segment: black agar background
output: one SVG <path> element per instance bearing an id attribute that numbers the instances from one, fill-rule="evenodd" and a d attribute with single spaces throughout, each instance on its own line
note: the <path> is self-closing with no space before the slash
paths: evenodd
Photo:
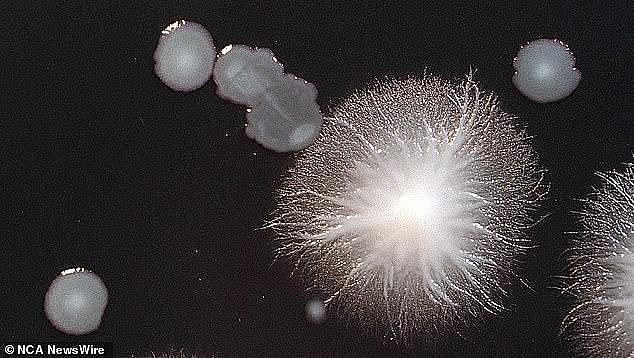
<path id="1" fill-rule="evenodd" d="M 503 109 L 516 115 L 533 139 L 552 186 L 542 214 L 550 214 L 534 231 L 538 247 L 531 251 L 524 274 L 531 290 L 518 283 L 508 313 L 488 320 L 466 337 L 443 337 L 438 357 L 567 357 L 556 334 L 565 302 L 550 288 L 562 265 L 561 256 L 571 238 L 563 233 L 575 229 L 569 211 L 579 207 L 574 198 L 587 194 L 598 181 L 593 172 L 613 169 L 630 160 L 634 142 L 631 99 L 631 10 L 626 2 L 469 2 L 468 6 L 451 2 L 239 1 L 19 2 L 3 10 L 3 99 L 0 133 L 0 229 L 2 252 L 0 279 L 0 341 L 113 341 L 119 356 L 134 356 L 176 348 L 208 355 L 272 357 L 295 356 L 418 356 L 429 353 L 424 345 L 398 349 L 331 320 L 315 327 L 304 319 L 304 304 L 310 297 L 288 274 L 288 266 L 271 264 L 270 232 L 257 231 L 274 207 L 274 192 L 294 156 L 267 151 L 244 136 L 244 108 L 216 98 L 214 81 L 189 94 L 172 92 L 154 76 L 152 55 L 162 29 L 180 18 L 203 24 L 213 36 L 218 50 L 231 43 L 270 48 L 288 71 L 315 84 L 323 111 L 377 77 L 428 73 L 459 81 L 472 67 L 482 88 L 498 94 Z M 552 104 L 537 104 L 523 97 L 511 84 L 513 58 L 521 45 L 536 38 L 558 38 L 571 47 L 583 78 L 571 97 Z M 102 277 L 111 295 L 100 330 L 83 337 L 69 337 L 55 330 L 46 319 L 41 305 L 49 284 L 61 270 L 81 265 Z"/>

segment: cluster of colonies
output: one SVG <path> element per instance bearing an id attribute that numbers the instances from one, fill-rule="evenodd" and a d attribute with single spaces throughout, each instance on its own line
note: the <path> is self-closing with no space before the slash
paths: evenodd
<path id="1" fill-rule="evenodd" d="M 216 51 L 210 34 L 199 24 L 179 20 L 163 31 L 154 55 L 155 63 L 155 73 L 169 87 L 177 91 L 192 91 L 204 85 L 212 75 L 217 86 L 217 94 L 221 97 L 235 103 L 248 106 L 246 134 L 266 148 L 280 152 L 297 151 L 310 145 L 321 129 L 322 117 L 317 101 L 317 91 L 315 86 L 291 74 L 285 74 L 282 66 L 269 49 L 252 48 L 241 45 L 229 45 L 222 50 L 216 60 Z"/>
<path id="2" fill-rule="evenodd" d="M 311 286 L 326 294 L 327 300 L 313 299 L 306 306 L 307 319 L 315 324 L 325 320 L 326 305 L 338 299 L 349 317 L 355 315 L 389 329 L 396 337 L 419 331 L 440 331 L 486 312 L 493 313 L 503 310 L 507 287 L 513 280 L 513 267 L 529 245 L 524 231 L 531 223 L 528 213 L 543 193 L 536 155 L 529 145 L 525 134 L 513 124 L 513 117 L 499 110 L 493 95 L 482 96 L 470 78 L 458 85 L 430 77 L 380 83 L 352 95 L 337 108 L 320 136 L 323 118 L 316 101 L 318 91 L 312 84 L 285 72 L 270 50 L 230 44 L 218 53 L 211 36 L 202 25 L 180 20 L 163 29 L 154 55 L 156 75 L 172 90 L 186 92 L 197 90 L 213 77 L 219 97 L 248 107 L 246 135 L 265 147 L 279 152 L 298 151 L 317 143 L 303 152 L 279 192 L 278 217 L 271 225 L 277 232 L 277 256 L 292 258 Z M 538 102 L 552 102 L 567 97 L 577 86 L 580 76 L 569 49 L 560 41 L 541 39 L 522 46 L 515 60 L 513 83 L 528 98 Z M 43 302 L 47 317 L 58 330 L 74 335 L 89 333 L 99 326 L 109 295 L 100 277 L 86 269 L 73 269 L 62 272 L 52 283 Z M 623 296 L 621 288 L 607 283 L 602 294 L 587 301 L 611 307 L 623 307 L 605 328 L 605 332 L 619 332 L 621 346 L 630 344 L 631 322 L 619 318 L 630 311 L 631 296 Z M 629 260 L 629 246 L 622 244 L 609 265 Z M 588 322 L 571 312 L 567 323 Z"/>

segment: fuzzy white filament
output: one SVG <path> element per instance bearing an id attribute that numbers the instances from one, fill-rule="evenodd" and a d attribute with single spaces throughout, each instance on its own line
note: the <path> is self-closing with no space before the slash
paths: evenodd
<path id="1" fill-rule="evenodd" d="M 570 285 L 565 289 L 575 297 L 575 303 L 563 320 L 562 334 L 571 350 L 583 357 L 634 357 L 634 184 L 634 164 L 629 164 L 626 170 L 598 174 L 604 185 L 595 191 L 589 199 L 585 200 L 584 210 L 579 215 L 581 230 L 577 233 L 568 257 L 569 265 Z"/>
<path id="2" fill-rule="evenodd" d="M 432 77 L 385 80 L 354 94 L 337 106 L 313 145 L 302 152 L 279 190 L 277 210 L 270 226 L 277 232 L 276 257 L 289 259 L 310 288 L 326 295 L 328 305 L 336 303 L 337 313 L 395 338 L 408 338 L 413 333 L 432 334 L 464 325 L 474 316 L 500 312 L 504 307 L 505 290 L 515 278 L 513 272 L 518 260 L 530 244 L 524 232 L 531 223 L 528 212 L 543 193 L 537 159 L 523 131 L 516 127 L 513 117 L 499 110 L 494 95 L 483 95 L 469 76 L 462 84 L 455 84 Z"/>

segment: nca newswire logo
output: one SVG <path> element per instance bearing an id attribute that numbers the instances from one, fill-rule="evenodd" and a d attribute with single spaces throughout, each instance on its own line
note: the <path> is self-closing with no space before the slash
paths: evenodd
<path id="1" fill-rule="evenodd" d="M 18 357 L 23 358 L 32 357 L 47 358 L 45 357 L 67 358 L 112 358 L 112 343 L 34 343 L 27 342 L 23 343 L 8 343 L 4 344 L 3 353 L 3 357 Z"/>

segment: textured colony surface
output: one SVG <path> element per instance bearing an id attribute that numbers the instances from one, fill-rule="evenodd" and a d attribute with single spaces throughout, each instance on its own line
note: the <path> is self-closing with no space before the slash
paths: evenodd
<path id="1" fill-rule="evenodd" d="M 155 72 L 164 84 L 176 91 L 192 91 L 201 87 L 208 81 L 212 74 L 214 63 L 216 59 L 216 50 L 211 35 L 202 25 L 192 22 L 181 20 L 170 25 L 163 30 L 157 47 L 154 53 L 155 67 Z"/>
<path id="2" fill-rule="evenodd" d="M 236 103 L 248 106 L 246 135 L 267 148 L 280 152 L 301 150 L 311 144 L 321 129 L 322 118 L 317 101 L 317 91 L 314 85 L 291 74 L 284 74 L 282 66 L 269 49 L 260 49 L 239 45 L 231 45 L 222 50 L 213 72 L 214 80 L 218 86 L 217 93 L 220 97 Z"/>
<path id="3" fill-rule="evenodd" d="M 561 41 L 554 39 L 540 39 L 531 42 L 521 47 L 513 63 L 515 70 L 513 81 L 516 88 L 525 96 L 534 101 L 542 103 L 558 101 L 569 96 L 578 86 L 581 76 L 580 72 L 575 66 L 575 58 L 567 46 Z"/>
<path id="4" fill-rule="evenodd" d="M 383 81 L 353 94 L 336 108 L 313 145 L 301 153 L 279 190 L 277 208 L 270 226 L 278 235 L 274 242 L 277 259 L 288 259 L 295 267 L 294 273 L 305 279 L 308 288 L 327 297 L 326 304 L 336 307 L 328 311 L 350 322 L 356 322 L 394 339 L 405 341 L 417 333 L 430 337 L 465 327 L 472 318 L 504 310 L 506 288 L 515 280 L 514 269 L 530 243 L 525 231 L 532 223 L 529 213 L 545 192 L 536 155 L 522 130 L 516 127 L 512 116 L 501 111 L 494 96 L 481 93 L 469 76 L 461 85 L 431 77 Z"/>
<path id="5" fill-rule="evenodd" d="M 577 300 L 564 319 L 562 326 L 562 334 L 570 349 L 580 356 L 589 357 L 634 357 L 634 181 L 634 164 L 629 164 L 625 171 L 615 171 L 599 175 L 603 181 L 603 186 L 594 192 L 585 203 L 584 209 L 579 215 L 581 229 L 574 240 L 569 257 L 569 271 L 572 281 L 567 290 Z"/>
<path id="6" fill-rule="evenodd" d="M 95 273 L 79 268 L 64 271 L 52 282 L 45 296 L 44 308 L 47 318 L 58 330 L 71 335 L 80 335 L 90 333 L 99 327 L 108 299 L 107 289 L 101 279 Z"/>

